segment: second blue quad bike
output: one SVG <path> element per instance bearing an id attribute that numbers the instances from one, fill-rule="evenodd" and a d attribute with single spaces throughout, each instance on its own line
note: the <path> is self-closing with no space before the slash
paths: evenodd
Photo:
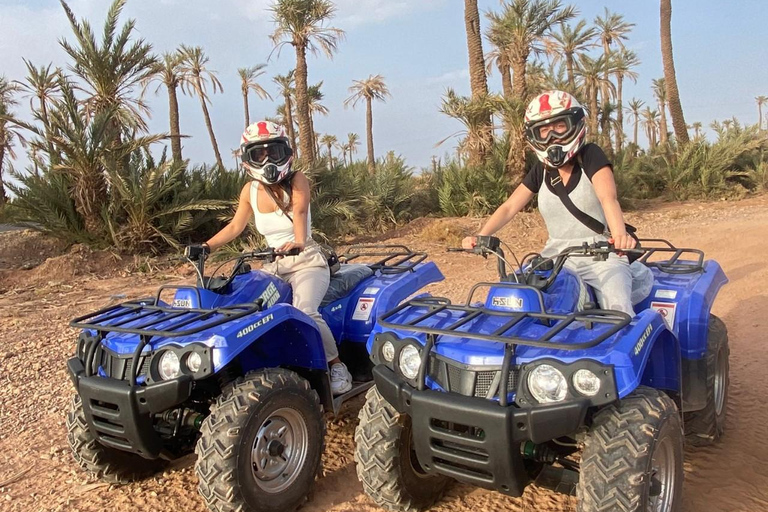
<path id="1" fill-rule="evenodd" d="M 286 512 L 294 509 L 306 498 L 320 469 L 325 430 L 324 410 L 336 413 L 344 401 L 372 387 L 371 364 L 365 345 L 376 318 L 425 286 L 444 278 L 434 263 L 424 261 L 427 256 L 402 246 L 360 246 L 351 248 L 334 277 L 320 309 L 339 345 L 340 354 L 355 379 L 352 390 L 341 396 L 332 396 L 325 354 L 317 326 L 312 319 L 292 306 L 292 289 L 280 279 L 249 267 L 249 260 L 269 261 L 292 254 L 269 249 L 238 255 L 230 275 L 205 276 L 205 257 L 196 258 L 197 285 L 162 286 L 155 297 L 122 303 L 77 318 L 70 323 L 81 330 L 74 355 L 67 364 L 76 392 L 66 421 L 72 454 L 82 468 L 109 482 L 126 482 L 153 473 L 170 461 L 195 451 L 200 494 L 212 511 Z"/>
<path id="2" fill-rule="evenodd" d="M 647 278 L 648 295 L 635 305 L 636 315 L 598 309 L 593 290 L 565 265 L 569 258 L 607 259 L 614 250 L 610 244 L 598 243 L 570 248 L 551 258 L 528 255 L 508 274 L 509 263 L 496 237 L 478 237 L 477 255 L 498 257 L 499 282 L 475 283 L 463 305 L 429 295 L 418 295 L 380 316 L 368 342 L 376 387 L 369 390 L 355 435 L 357 471 L 366 493 L 381 507 L 406 512 L 432 506 L 452 479 L 518 497 L 530 483 L 577 496 L 579 512 L 617 511 L 670 512 L 681 510 L 684 442 L 699 446 L 717 441 L 724 432 L 729 379 L 729 352 L 726 325 L 710 312 L 717 293 L 728 280 L 719 265 L 695 249 L 681 249 L 664 240 L 641 240 L 643 248 L 631 251 Z"/>

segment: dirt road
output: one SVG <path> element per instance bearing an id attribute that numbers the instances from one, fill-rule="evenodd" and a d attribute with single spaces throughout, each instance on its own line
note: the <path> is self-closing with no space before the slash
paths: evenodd
<path id="1" fill-rule="evenodd" d="M 75 466 L 67 450 L 64 417 L 72 391 L 63 363 L 73 350 L 74 334 L 65 326 L 71 317 L 109 302 L 111 296 L 125 292 L 129 297 L 149 294 L 159 283 L 181 279 L 180 274 L 122 275 L 113 269 L 106 279 L 86 263 L 91 261 L 86 255 L 72 263 L 68 253 L 29 271 L 0 269 L 0 510 L 17 511 L 55 510 L 86 511 L 141 509 L 155 512 L 206 511 L 197 494 L 191 456 L 177 462 L 169 471 L 145 481 L 119 488 L 91 480 Z M 736 203 L 669 205 L 628 216 L 645 237 L 666 237 L 677 245 L 703 249 L 708 257 L 719 260 L 731 282 L 720 294 L 713 312 L 727 322 L 731 343 L 731 390 L 726 437 L 717 447 L 686 451 L 684 501 L 685 512 L 768 511 L 768 444 L 768 408 L 764 408 L 768 382 L 768 304 L 766 252 L 768 248 L 768 198 L 762 197 Z M 323 475 L 317 482 L 315 492 L 301 512 L 371 512 L 379 510 L 365 497 L 355 475 L 352 441 L 360 399 L 347 406 L 339 418 L 330 419 Z M 432 286 L 429 291 L 458 300 L 476 280 L 494 278 L 494 267 L 468 255 L 445 255 L 441 231 L 455 238 L 457 227 L 471 233 L 480 221 L 462 220 L 426 224 L 396 240 L 427 250 L 446 275 L 447 281 Z M 518 500 L 456 483 L 433 511 L 575 511 L 575 501 L 532 487 Z M 539 248 L 545 235 L 537 214 L 525 214 L 501 234 L 518 251 Z M 15 262 L 13 268 L 21 268 L 23 256 L 3 254 L 18 244 L 16 233 L 0 233 L 0 261 Z"/>

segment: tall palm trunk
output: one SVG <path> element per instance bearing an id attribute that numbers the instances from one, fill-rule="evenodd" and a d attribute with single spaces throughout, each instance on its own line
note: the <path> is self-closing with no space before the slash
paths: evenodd
<path id="1" fill-rule="evenodd" d="M 525 137 L 523 128 L 522 119 L 507 119 L 510 146 L 506 164 L 508 172 L 510 172 L 515 186 L 525 176 Z M 512 74 L 512 83 L 513 101 L 518 101 L 521 105 L 527 99 L 526 82 L 526 68 L 527 54 L 522 55 L 514 55 L 511 60 Z"/>
<path id="2" fill-rule="evenodd" d="M 574 59 L 573 54 L 570 53 L 566 55 L 566 63 L 567 75 L 569 87 L 569 92 L 573 94 L 576 90 L 575 74 L 574 67 Z"/>
<path id="3" fill-rule="evenodd" d="M 660 135 L 660 142 L 663 146 L 667 143 L 668 139 L 668 128 L 666 118 L 666 103 L 663 101 L 659 101 L 660 115 L 659 121 Z"/>
<path id="4" fill-rule="evenodd" d="M 588 119 L 589 125 L 589 130 L 592 140 L 595 141 L 599 140 L 598 123 L 598 92 L 596 86 L 591 86 L 589 92 L 589 103 L 590 115 Z"/>
<path id="5" fill-rule="evenodd" d="M 603 77 L 603 82 L 601 88 L 601 103 L 604 111 L 609 101 L 609 92 L 608 88 L 609 76 L 609 72 L 606 70 Z M 605 131 L 606 125 L 605 123 L 601 123 L 601 128 L 602 128 L 600 140 L 602 146 L 610 146 L 610 134 Z M 608 59 L 610 52 L 610 48 L 606 40 L 603 43 L 603 47 L 605 58 Z"/>
<path id="6" fill-rule="evenodd" d="M 298 121 L 299 129 L 299 155 L 303 160 L 305 168 L 311 168 L 314 163 L 313 135 L 309 113 L 308 96 L 308 73 L 306 59 L 306 47 L 299 45 L 295 45 L 296 57 L 296 70 L 295 83 Z"/>
<path id="7" fill-rule="evenodd" d="M 0 141 L 0 207 L 4 206 L 7 201 L 7 196 L 4 188 L 3 177 L 3 168 L 5 152 L 5 148 L 4 137 Z"/>
<path id="8" fill-rule="evenodd" d="M 103 169 L 99 168 L 90 170 L 86 173 L 80 173 L 75 181 L 72 196 L 74 200 L 76 210 L 83 219 L 85 229 L 89 234 L 97 235 L 103 232 L 104 224 L 101 213 L 102 207 L 108 203 L 107 186 Z"/>
<path id="9" fill-rule="evenodd" d="M 660 5 L 661 31 L 661 44 L 664 72 L 667 94 L 674 131 L 678 144 L 683 145 L 688 145 L 689 139 L 676 80 L 676 74 L 674 64 L 671 36 L 671 17 L 672 13 L 671 0 L 661 0 Z"/>
<path id="10" fill-rule="evenodd" d="M 182 160 L 182 147 L 180 135 L 179 109 L 176 91 L 176 84 L 168 87 L 169 107 L 170 130 L 172 155 L 174 161 L 179 162 Z"/>
<path id="11" fill-rule="evenodd" d="M 219 150 L 212 125 L 209 112 L 207 108 L 206 102 L 203 94 L 198 94 L 201 103 L 202 111 L 203 109 L 205 123 L 208 130 L 213 149 L 214 151 L 217 164 L 221 170 L 225 169 Z M 197 82 L 198 90 L 202 91 L 202 83 L 198 77 Z"/>
<path id="12" fill-rule="evenodd" d="M 762 130 L 762 118 L 763 120 L 762 111 L 762 104 L 758 102 L 757 104 L 758 108 L 759 118 L 758 126 L 758 130 Z"/>
<path id="13" fill-rule="evenodd" d="M 310 125 L 311 143 L 313 150 L 315 160 L 319 155 L 320 151 L 319 150 L 319 146 L 314 126 L 314 119 L 311 112 L 309 116 Z"/>
<path id="14" fill-rule="evenodd" d="M 243 91 L 243 103 L 244 107 L 245 125 L 246 129 L 250 124 L 249 107 L 248 94 L 248 93 L 247 89 Z"/>
<path id="15" fill-rule="evenodd" d="M 469 69 L 472 98 L 477 99 L 488 95 L 488 90 L 484 56 L 482 46 L 482 37 L 477 0 L 465 0 L 465 23 L 469 61 Z M 471 160 L 480 164 L 486 161 L 488 151 L 492 142 L 491 120 L 489 115 L 482 123 L 483 127 L 479 130 L 480 134 L 480 141 L 472 151 Z"/>
<path id="16" fill-rule="evenodd" d="M 291 141 L 291 147 L 296 151 L 296 137 L 293 118 L 292 111 L 292 103 L 291 98 L 289 93 L 284 93 L 285 109 L 285 116 L 289 137 Z"/>
<path id="17" fill-rule="evenodd" d="M 502 90 L 504 98 L 511 99 L 513 95 L 512 90 L 512 82 L 511 69 L 507 58 L 500 57 L 497 64 L 500 73 L 502 85 Z"/>
<path id="18" fill-rule="evenodd" d="M 637 155 L 638 141 L 638 120 L 636 117 L 634 124 L 634 136 L 633 140 L 635 148 L 635 155 Z"/>
<path id="19" fill-rule="evenodd" d="M 366 98 L 366 120 L 368 163 L 368 170 L 370 175 L 375 174 L 375 166 L 374 147 L 372 127 L 373 127 L 372 104 L 372 98 Z"/>
<path id="20" fill-rule="evenodd" d="M 623 81 L 623 76 L 620 74 L 617 75 L 617 121 L 618 127 L 616 131 L 616 151 L 621 151 L 624 143 L 624 128 L 623 123 L 624 119 L 623 114 L 622 95 Z"/>

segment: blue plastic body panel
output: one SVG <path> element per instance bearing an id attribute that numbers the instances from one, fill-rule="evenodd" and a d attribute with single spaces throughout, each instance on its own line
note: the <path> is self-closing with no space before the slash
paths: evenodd
<path id="1" fill-rule="evenodd" d="M 681 359 L 700 359 L 706 352 L 708 320 L 711 307 L 717 293 L 728 280 L 720 267 L 715 261 L 706 261 L 703 272 L 672 275 L 653 269 L 656 282 L 650 297 L 636 307 L 637 314 L 629 325 L 597 346 L 580 350 L 563 350 L 517 345 L 512 364 L 519 366 L 548 357 L 567 364 L 586 359 L 613 366 L 619 398 L 626 396 L 640 385 L 679 392 L 681 388 Z M 433 350 L 440 356 L 477 369 L 482 366 L 501 367 L 505 344 L 461 337 L 461 332 L 491 334 L 510 320 L 505 318 L 482 315 L 458 328 L 455 335 L 440 335 Z M 594 300 L 594 296 L 573 273 L 564 268 L 547 293 L 543 293 L 543 302 L 548 313 L 572 313 L 581 300 Z M 492 287 L 485 304 L 488 309 L 507 309 L 511 311 L 538 311 L 538 299 L 531 289 L 518 288 Z M 563 343 L 583 343 L 595 338 L 605 326 L 594 325 L 591 329 L 584 327 L 563 330 L 551 340 Z M 533 318 L 527 318 L 511 329 L 507 334 L 537 340 L 550 328 Z M 410 332 L 405 326 L 395 331 L 376 325 L 368 340 L 368 349 L 372 351 L 375 335 L 384 332 L 392 332 L 400 338 L 412 338 L 425 346 L 427 334 Z M 463 313 L 444 310 L 418 325 L 443 328 L 458 321 Z M 389 323 L 404 324 L 417 318 L 428 310 L 423 307 L 410 307 L 389 318 Z M 650 306 L 658 302 L 675 304 L 675 317 L 670 330 L 662 316 Z M 493 297 L 500 297 L 497 303 L 515 303 L 519 308 L 494 305 Z M 438 391 L 440 386 L 427 379 L 427 384 Z M 673 299 L 658 299 L 659 294 Z"/>

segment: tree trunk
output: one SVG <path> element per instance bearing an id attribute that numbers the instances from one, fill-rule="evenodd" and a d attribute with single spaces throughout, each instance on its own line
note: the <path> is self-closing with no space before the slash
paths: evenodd
<path id="1" fill-rule="evenodd" d="M 179 109 L 176 91 L 176 84 L 168 87 L 170 129 L 172 156 L 174 161 L 178 162 L 182 161 L 182 147 L 180 135 Z"/>
<path id="2" fill-rule="evenodd" d="M 245 124 L 245 128 L 247 128 L 250 124 L 249 108 L 248 95 L 248 91 L 247 89 L 243 91 L 243 102 L 244 108 Z"/>
<path id="3" fill-rule="evenodd" d="M 209 133 L 217 164 L 221 170 L 225 169 L 219 150 L 215 136 L 207 107 L 206 102 L 202 94 L 199 94 L 200 101 L 204 116 L 205 123 Z M 198 90 L 202 92 L 202 85 L 198 77 Z"/>
<path id="4" fill-rule="evenodd" d="M 616 151 L 621 151 L 624 143 L 623 120 L 624 122 L 623 113 L 622 96 L 623 78 L 623 74 L 617 74 L 617 120 L 618 128 L 616 132 Z"/>
<path id="5" fill-rule="evenodd" d="M 758 129 L 759 131 L 762 130 L 762 104 L 760 103 L 758 103 L 758 110 L 759 116 Z"/>
<path id="6" fill-rule="evenodd" d="M 666 120 L 666 104 L 663 102 L 659 102 L 660 113 L 659 124 L 660 138 L 660 142 L 663 146 L 667 143 L 668 139 L 668 128 Z"/>
<path id="7" fill-rule="evenodd" d="M 576 91 L 576 86 L 574 68 L 574 59 L 573 54 L 566 54 L 566 65 L 567 73 L 569 88 L 569 92 L 573 95 Z"/>
<path id="8" fill-rule="evenodd" d="M 511 71 L 508 60 L 505 58 L 500 58 L 498 62 L 498 67 L 501 77 L 503 95 L 505 99 L 512 99 L 513 95 Z"/>
<path id="9" fill-rule="evenodd" d="M 525 151 L 526 145 L 523 127 L 523 118 L 512 120 L 507 120 L 507 128 L 510 146 L 506 164 L 508 170 L 515 185 L 520 181 L 525 174 Z M 527 53 L 520 55 L 516 55 L 511 59 L 513 100 L 517 100 L 521 103 L 525 102 L 527 93 L 526 89 L 526 69 Z"/>
<path id="10" fill-rule="evenodd" d="M 314 135 L 312 131 L 308 102 L 308 74 L 306 58 L 306 47 L 295 44 L 296 58 L 296 67 L 295 82 L 297 109 L 299 132 L 300 155 L 305 169 L 313 167 L 315 159 L 313 144 Z"/>
<path id="11" fill-rule="evenodd" d="M 687 130 L 676 80 L 676 74 L 674 65 L 672 44 L 671 37 L 671 17 L 672 13 L 671 0 L 661 0 L 660 5 L 661 31 L 661 45 L 664 73 L 666 85 L 667 97 L 669 104 L 675 136 L 679 145 L 687 145 L 689 141 L 689 136 Z"/>
<path id="12" fill-rule="evenodd" d="M 472 99 L 484 98 L 488 92 L 484 55 L 482 47 L 482 37 L 479 12 L 476 0 L 465 0 L 465 23 L 469 61 L 469 68 Z M 473 159 L 482 163 L 486 161 L 488 148 L 492 145 L 492 136 L 490 115 L 480 123 L 486 127 L 479 130 L 482 139 L 473 151 Z"/>
<path id="13" fill-rule="evenodd" d="M 590 116 L 588 120 L 589 122 L 589 130 L 592 141 L 599 141 L 598 120 L 598 95 L 597 86 L 590 87 L 589 96 L 589 104 Z"/>
<path id="14" fill-rule="evenodd" d="M 108 203 L 107 188 L 107 184 L 104 175 L 104 170 L 99 167 L 95 169 L 89 169 L 89 172 L 79 174 L 76 178 L 72 195 L 75 205 L 75 209 L 83 220 L 85 230 L 92 235 L 101 235 L 104 231 L 104 224 L 101 212 L 103 207 Z"/>
<path id="15" fill-rule="evenodd" d="M 374 146 L 372 129 L 373 127 L 372 104 L 371 98 L 366 98 L 366 121 L 367 141 L 368 163 L 368 170 L 370 175 L 375 174 L 375 167 Z"/>
<path id="16" fill-rule="evenodd" d="M 601 103 L 603 111 L 607 110 L 606 107 L 609 102 L 609 96 L 608 83 L 610 79 L 608 70 L 606 70 L 603 76 L 603 82 L 601 88 Z M 610 146 L 610 134 L 605 131 L 606 123 L 601 121 L 601 137 L 600 135 L 601 146 L 605 149 Z M 603 45 L 605 58 L 608 59 L 610 52 L 610 47 L 604 40 Z"/>
<path id="17" fill-rule="evenodd" d="M 636 157 L 638 153 L 638 120 L 636 117 L 634 124 L 634 139 L 633 139 L 635 147 L 634 151 Z"/>
<path id="18" fill-rule="evenodd" d="M 310 121 L 310 131 L 312 139 L 312 146 L 314 153 L 314 157 L 315 159 L 319 158 L 320 153 L 318 140 L 314 127 L 314 119 L 312 114 L 310 113 L 309 119 Z"/>
<path id="19" fill-rule="evenodd" d="M 5 150 L 5 145 L 4 141 L 0 143 L 0 207 L 2 207 L 6 204 L 7 200 L 7 196 L 5 190 L 3 180 L 3 173 Z"/>
<path id="20" fill-rule="evenodd" d="M 285 115 L 289 137 L 291 142 L 291 146 L 294 151 L 297 151 L 296 138 L 292 113 L 292 104 L 290 94 L 286 93 L 284 94 L 285 106 Z"/>

